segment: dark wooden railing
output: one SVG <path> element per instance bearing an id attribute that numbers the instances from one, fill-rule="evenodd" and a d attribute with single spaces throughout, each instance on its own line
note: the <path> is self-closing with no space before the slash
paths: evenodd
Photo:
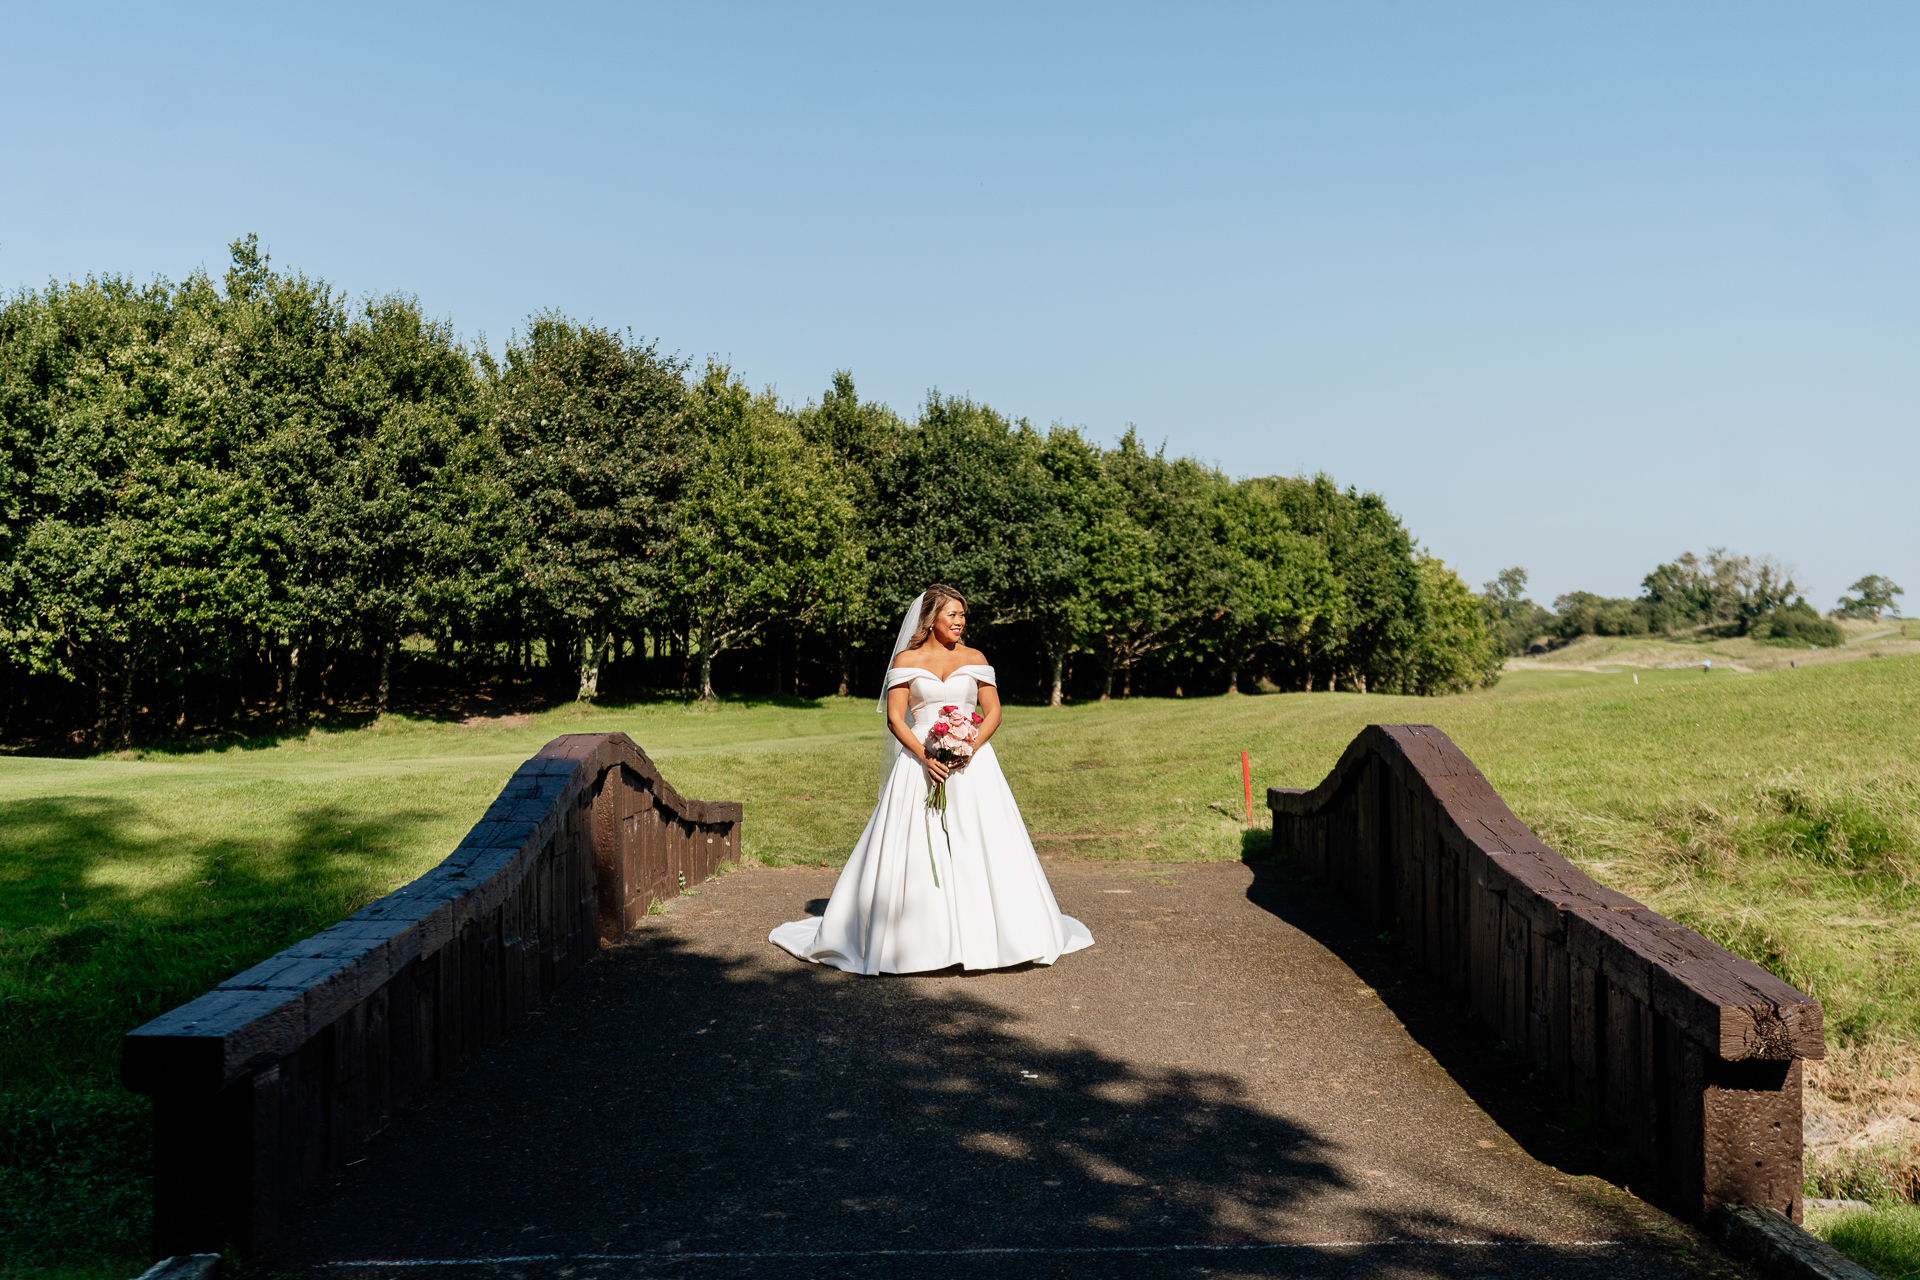
<path id="1" fill-rule="evenodd" d="M 294 1200 L 357 1157 L 364 1143 L 477 1052 L 496 1044 L 602 946 L 619 939 L 650 907 L 702 879 L 740 850 L 741 804 L 684 800 L 626 734 L 559 737 L 522 765 L 479 823 L 441 864 L 408 885 L 125 1036 L 121 1071 L 128 1088 L 155 1098 L 155 1216 L 159 1254 L 258 1249 Z"/>
<path id="2" fill-rule="evenodd" d="M 1824 1057 L 1821 1005 L 1758 966 L 1591 879 L 1539 840 L 1508 808 L 1469 759 L 1439 730 L 1425 725 L 1374 725 L 1358 736 L 1318 788 L 1270 788 L 1276 853 L 1344 896 L 1375 929 L 1390 930 L 1501 1039 L 1527 1053 L 1538 1067 L 1659 1172 L 1666 1199 L 1685 1216 L 1702 1221 L 1719 1205 L 1768 1206 L 1800 1221 L 1802 1174 L 1802 1060 Z"/>

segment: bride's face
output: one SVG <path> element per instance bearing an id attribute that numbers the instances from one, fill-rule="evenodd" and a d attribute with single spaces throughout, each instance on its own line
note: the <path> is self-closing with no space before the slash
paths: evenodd
<path id="1" fill-rule="evenodd" d="M 954 600 L 948 600 L 941 606 L 932 623 L 932 637 L 947 645 L 958 644 L 965 627 L 966 613 L 963 604 Z"/>

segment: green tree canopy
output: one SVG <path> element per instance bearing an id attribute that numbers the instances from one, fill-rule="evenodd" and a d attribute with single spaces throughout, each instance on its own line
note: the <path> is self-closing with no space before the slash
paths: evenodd
<path id="1" fill-rule="evenodd" d="M 830 585 L 853 574 L 858 549 L 847 537 L 855 514 L 844 477 L 828 452 L 809 445 L 791 417 L 782 412 L 770 392 L 755 396 L 723 366 L 710 364 L 694 398 L 703 431 L 701 449 L 689 486 L 677 509 L 672 563 L 675 585 L 697 636 L 701 699 L 713 700 L 713 659 L 751 638 L 779 632 L 787 636 L 819 620 L 811 609 Z"/>
<path id="2" fill-rule="evenodd" d="M 675 507 L 700 450 L 682 363 L 612 331 L 546 313 L 534 318 L 524 339 L 510 346 L 494 390 L 493 424 L 519 528 L 516 559 L 524 598 L 522 617 L 556 649 L 577 654 L 580 692 L 591 697 L 597 677 L 597 657 L 613 631 L 655 616 L 674 587 L 667 577 Z"/>
<path id="3" fill-rule="evenodd" d="M 1857 581 L 1848 588 L 1852 595 L 1843 595 L 1838 602 L 1837 611 L 1848 618 L 1867 618 L 1877 621 L 1886 613 L 1893 610 L 1896 597 L 1904 594 L 1903 589 L 1884 576 L 1870 573 Z"/>
<path id="4" fill-rule="evenodd" d="M 1043 431 L 975 400 L 932 392 L 910 419 L 859 395 L 852 373 L 839 369 L 817 402 L 792 407 L 717 364 L 702 371 L 620 330 L 542 311 L 495 361 L 405 294 L 349 299 L 325 281 L 279 268 L 253 236 L 233 242 L 225 274 L 139 284 L 113 275 L 22 291 L 0 303 L 0 726 L 98 747 L 149 735 L 300 726 L 312 708 L 379 715 L 412 670 L 453 689 L 500 681 L 595 697 L 610 659 L 622 689 L 871 691 L 901 607 L 934 580 L 967 593 L 976 641 L 990 647 L 1007 697 L 1047 699 L 1266 687 L 1447 692 L 1486 677 L 1488 626 L 1467 627 L 1457 577 L 1421 550 L 1380 496 L 1337 487 L 1328 476 L 1236 480 L 1127 433 L 1109 448 L 1064 425 Z M 1642 608 L 1784 626 L 1790 581 L 1770 567 L 1717 553 L 1661 567 Z"/>

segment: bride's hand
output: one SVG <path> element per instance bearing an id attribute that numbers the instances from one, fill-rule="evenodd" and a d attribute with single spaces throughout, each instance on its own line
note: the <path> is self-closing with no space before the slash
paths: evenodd
<path id="1" fill-rule="evenodd" d="M 930 757 L 924 757 L 922 761 L 930 786 L 945 782 L 951 771 L 948 765 Z"/>

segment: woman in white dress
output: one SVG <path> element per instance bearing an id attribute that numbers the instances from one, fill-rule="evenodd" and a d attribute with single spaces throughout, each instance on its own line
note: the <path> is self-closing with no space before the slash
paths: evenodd
<path id="1" fill-rule="evenodd" d="M 994 671 L 980 652 L 961 644 L 967 605 L 956 590 L 935 584 L 909 606 L 894 647 L 879 707 L 890 729 L 889 760 L 876 807 L 833 890 L 823 915 L 780 925 L 769 940 L 805 960 L 863 974 L 923 972 L 948 968 L 997 969 L 1032 961 L 1044 964 L 1094 943 L 1087 926 L 1060 912 L 989 740 L 1002 721 Z M 975 707 L 982 716 L 973 756 L 964 768 L 951 769 L 927 756 L 923 738 L 943 706 Z M 926 808 L 931 787 L 946 782 L 946 819 Z"/>

